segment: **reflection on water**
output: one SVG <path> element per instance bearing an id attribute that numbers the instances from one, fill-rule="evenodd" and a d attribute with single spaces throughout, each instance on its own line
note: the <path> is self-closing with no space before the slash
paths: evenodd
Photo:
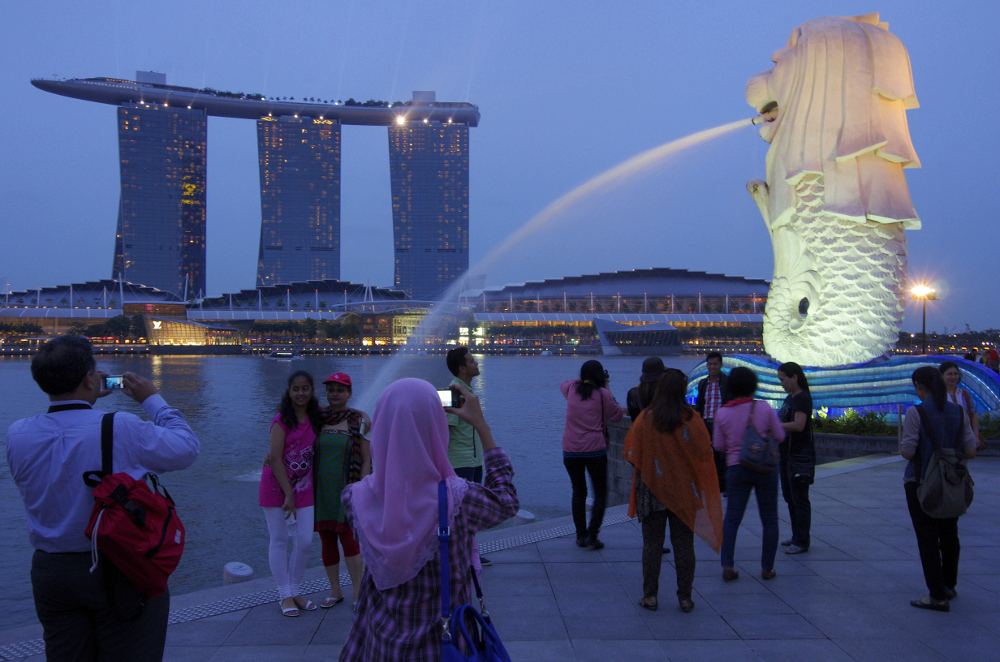
<path id="1" fill-rule="evenodd" d="M 164 482 L 177 503 L 189 537 L 182 562 L 171 579 L 171 590 L 177 595 L 220 585 L 222 566 L 231 560 L 251 564 L 257 577 L 268 577 L 266 528 L 256 500 L 260 463 L 268 447 L 269 427 L 290 372 L 301 369 L 312 373 L 318 384 L 335 370 L 349 373 L 355 385 L 354 399 L 374 402 L 378 394 L 365 392 L 388 357 L 307 358 L 284 362 L 260 357 L 153 357 L 99 357 L 99 368 L 115 375 L 130 370 L 151 377 L 169 403 L 181 410 L 201 441 L 201 455 L 191 469 L 164 475 Z M 482 372 L 473 385 L 480 397 L 497 441 L 511 457 L 522 507 L 543 519 L 569 514 L 570 487 L 562 464 L 561 447 L 565 402 L 558 388 L 563 380 L 577 376 L 585 357 L 507 357 L 477 356 Z M 0 534 L 7 543 L 0 559 L 0 576 L 6 578 L 0 591 L 0 626 L 4 629 L 35 622 L 29 579 L 31 549 L 24 525 L 23 506 L 6 464 L 6 451 L 0 456 Z M 45 411 L 47 400 L 31 379 L 28 359 L 0 357 L 0 429 L 5 430 L 17 418 Z M 622 404 L 627 390 L 637 383 L 643 357 L 600 357 L 611 376 L 611 390 Z M 407 362 L 398 377 L 421 377 L 442 388 L 451 381 L 443 356 L 428 356 Z M 116 393 L 98 402 L 98 408 L 143 414 L 141 408 L 124 394 Z M 694 357 L 665 358 L 666 364 L 688 371 L 700 360 Z M 311 550 L 310 566 L 320 565 L 318 539 Z"/>

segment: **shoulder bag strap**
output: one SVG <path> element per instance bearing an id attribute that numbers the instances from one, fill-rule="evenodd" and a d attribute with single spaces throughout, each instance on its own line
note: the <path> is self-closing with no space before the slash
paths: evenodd
<path id="1" fill-rule="evenodd" d="M 101 426 L 102 471 L 105 476 L 109 476 L 113 474 L 113 422 L 114 412 L 103 414 Z"/>
<path id="2" fill-rule="evenodd" d="M 451 641 L 450 624 L 451 611 L 450 604 L 450 567 L 448 551 L 448 546 L 450 535 L 450 530 L 447 524 L 447 513 L 448 503 L 446 483 L 443 479 L 439 484 L 439 528 L 438 535 L 440 543 L 441 604 L 441 622 L 444 644 L 448 645 Z"/>
<path id="3" fill-rule="evenodd" d="M 754 415 L 754 409 L 757 401 L 751 398 L 751 405 L 747 423 L 745 429 L 753 427 Z M 759 431 L 754 427 L 755 432 L 759 435 Z"/>
<path id="4" fill-rule="evenodd" d="M 603 393 L 603 386 L 602 388 L 598 388 L 596 392 L 600 401 L 601 411 L 601 419 L 602 433 L 606 443 L 606 448 L 609 444 L 609 431 L 607 425 L 607 420 L 605 412 Z"/>
<path id="5" fill-rule="evenodd" d="M 487 623 L 490 623 L 490 616 L 485 607 L 484 596 L 476 573 L 474 567 L 470 566 L 470 574 L 472 578 L 478 600 L 480 604 L 480 612 Z"/>
<path id="6" fill-rule="evenodd" d="M 968 414 L 967 409 L 962 409 L 956 438 L 955 447 L 956 452 L 961 453 L 964 441 L 964 422 Z M 971 417 L 970 419 L 970 425 L 971 423 Z"/>
<path id="7" fill-rule="evenodd" d="M 937 450 L 941 448 L 938 444 L 933 432 L 929 425 L 922 405 L 915 406 L 920 418 L 921 424 L 926 431 L 934 449 Z M 918 454 L 919 452 L 919 438 L 918 440 Z"/>
<path id="8" fill-rule="evenodd" d="M 104 413 L 101 422 L 101 448 L 102 466 L 100 471 L 94 470 L 87 471 L 83 473 L 83 481 L 89 488 L 96 488 L 104 477 L 112 475 L 113 469 L 113 419 L 114 413 Z"/>

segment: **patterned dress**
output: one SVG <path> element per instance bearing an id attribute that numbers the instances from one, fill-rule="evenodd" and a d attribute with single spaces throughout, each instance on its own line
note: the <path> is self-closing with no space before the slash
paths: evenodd
<path id="1" fill-rule="evenodd" d="M 436 661 L 440 659 L 442 643 L 439 553 L 426 564 L 413 579 L 386 591 L 378 591 L 366 566 L 362 580 L 358 603 L 351 629 L 340 655 L 340 661 L 368 661 L 383 660 Z M 470 602 L 472 595 L 469 574 L 475 532 L 495 526 L 515 515 L 518 508 L 518 498 L 512 481 L 513 471 L 508 458 L 499 447 L 484 452 L 485 485 L 471 483 L 455 515 L 451 530 L 449 548 L 452 608 Z M 349 485 L 343 492 L 342 499 L 348 520 L 353 524 L 351 501 L 352 491 Z"/>
<path id="2" fill-rule="evenodd" d="M 350 532 L 340 494 L 346 486 L 360 479 L 361 460 L 360 449 L 361 437 L 359 427 L 361 423 L 361 414 L 355 410 L 347 409 L 339 412 L 322 411 L 324 425 L 335 425 L 344 420 L 348 423 L 348 430 L 322 431 L 316 436 L 313 476 L 315 491 L 315 531 Z"/>

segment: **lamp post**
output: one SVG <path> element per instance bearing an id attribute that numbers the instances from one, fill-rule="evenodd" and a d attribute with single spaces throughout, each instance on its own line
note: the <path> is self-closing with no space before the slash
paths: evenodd
<path id="1" fill-rule="evenodd" d="M 923 284 L 915 285 L 911 290 L 912 299 L 922 300 L 922 317 L 923 355 L 927 355 L 926 319 L 926 304 L 928 299 L 933 300 L 937 300 L 936 291 Z"/>

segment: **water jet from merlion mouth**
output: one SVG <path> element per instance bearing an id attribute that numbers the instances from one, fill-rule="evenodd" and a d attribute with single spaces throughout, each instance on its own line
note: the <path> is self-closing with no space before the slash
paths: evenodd
<path id="1" fill-rule="evenodd" d="M 760 117 L 742 119 L 685 136 L 640 153 L 605 171 L 560 197 L 543 209 L 471 267 L 467 273 L 485 273 L 496 261 L 539 232 L 557 222 L 576 204 L 598 193 L 609 189 L 635 175 L 650 168 L 676 153 L 760 121 Z M 375 380 L 359 394 L 358 408 L 370 412 L 377 397 L 387 385 L 396 379 L 402 367 L 413 358 L 411 354 L 395 354 L 377 374 Z M 436 304 L 413 332 L 411 337 L 427 336 L 442 314 L 455 310 L 447 303 L 457 300 L 464 279 L 459 279 L 447 289 Z"/>

